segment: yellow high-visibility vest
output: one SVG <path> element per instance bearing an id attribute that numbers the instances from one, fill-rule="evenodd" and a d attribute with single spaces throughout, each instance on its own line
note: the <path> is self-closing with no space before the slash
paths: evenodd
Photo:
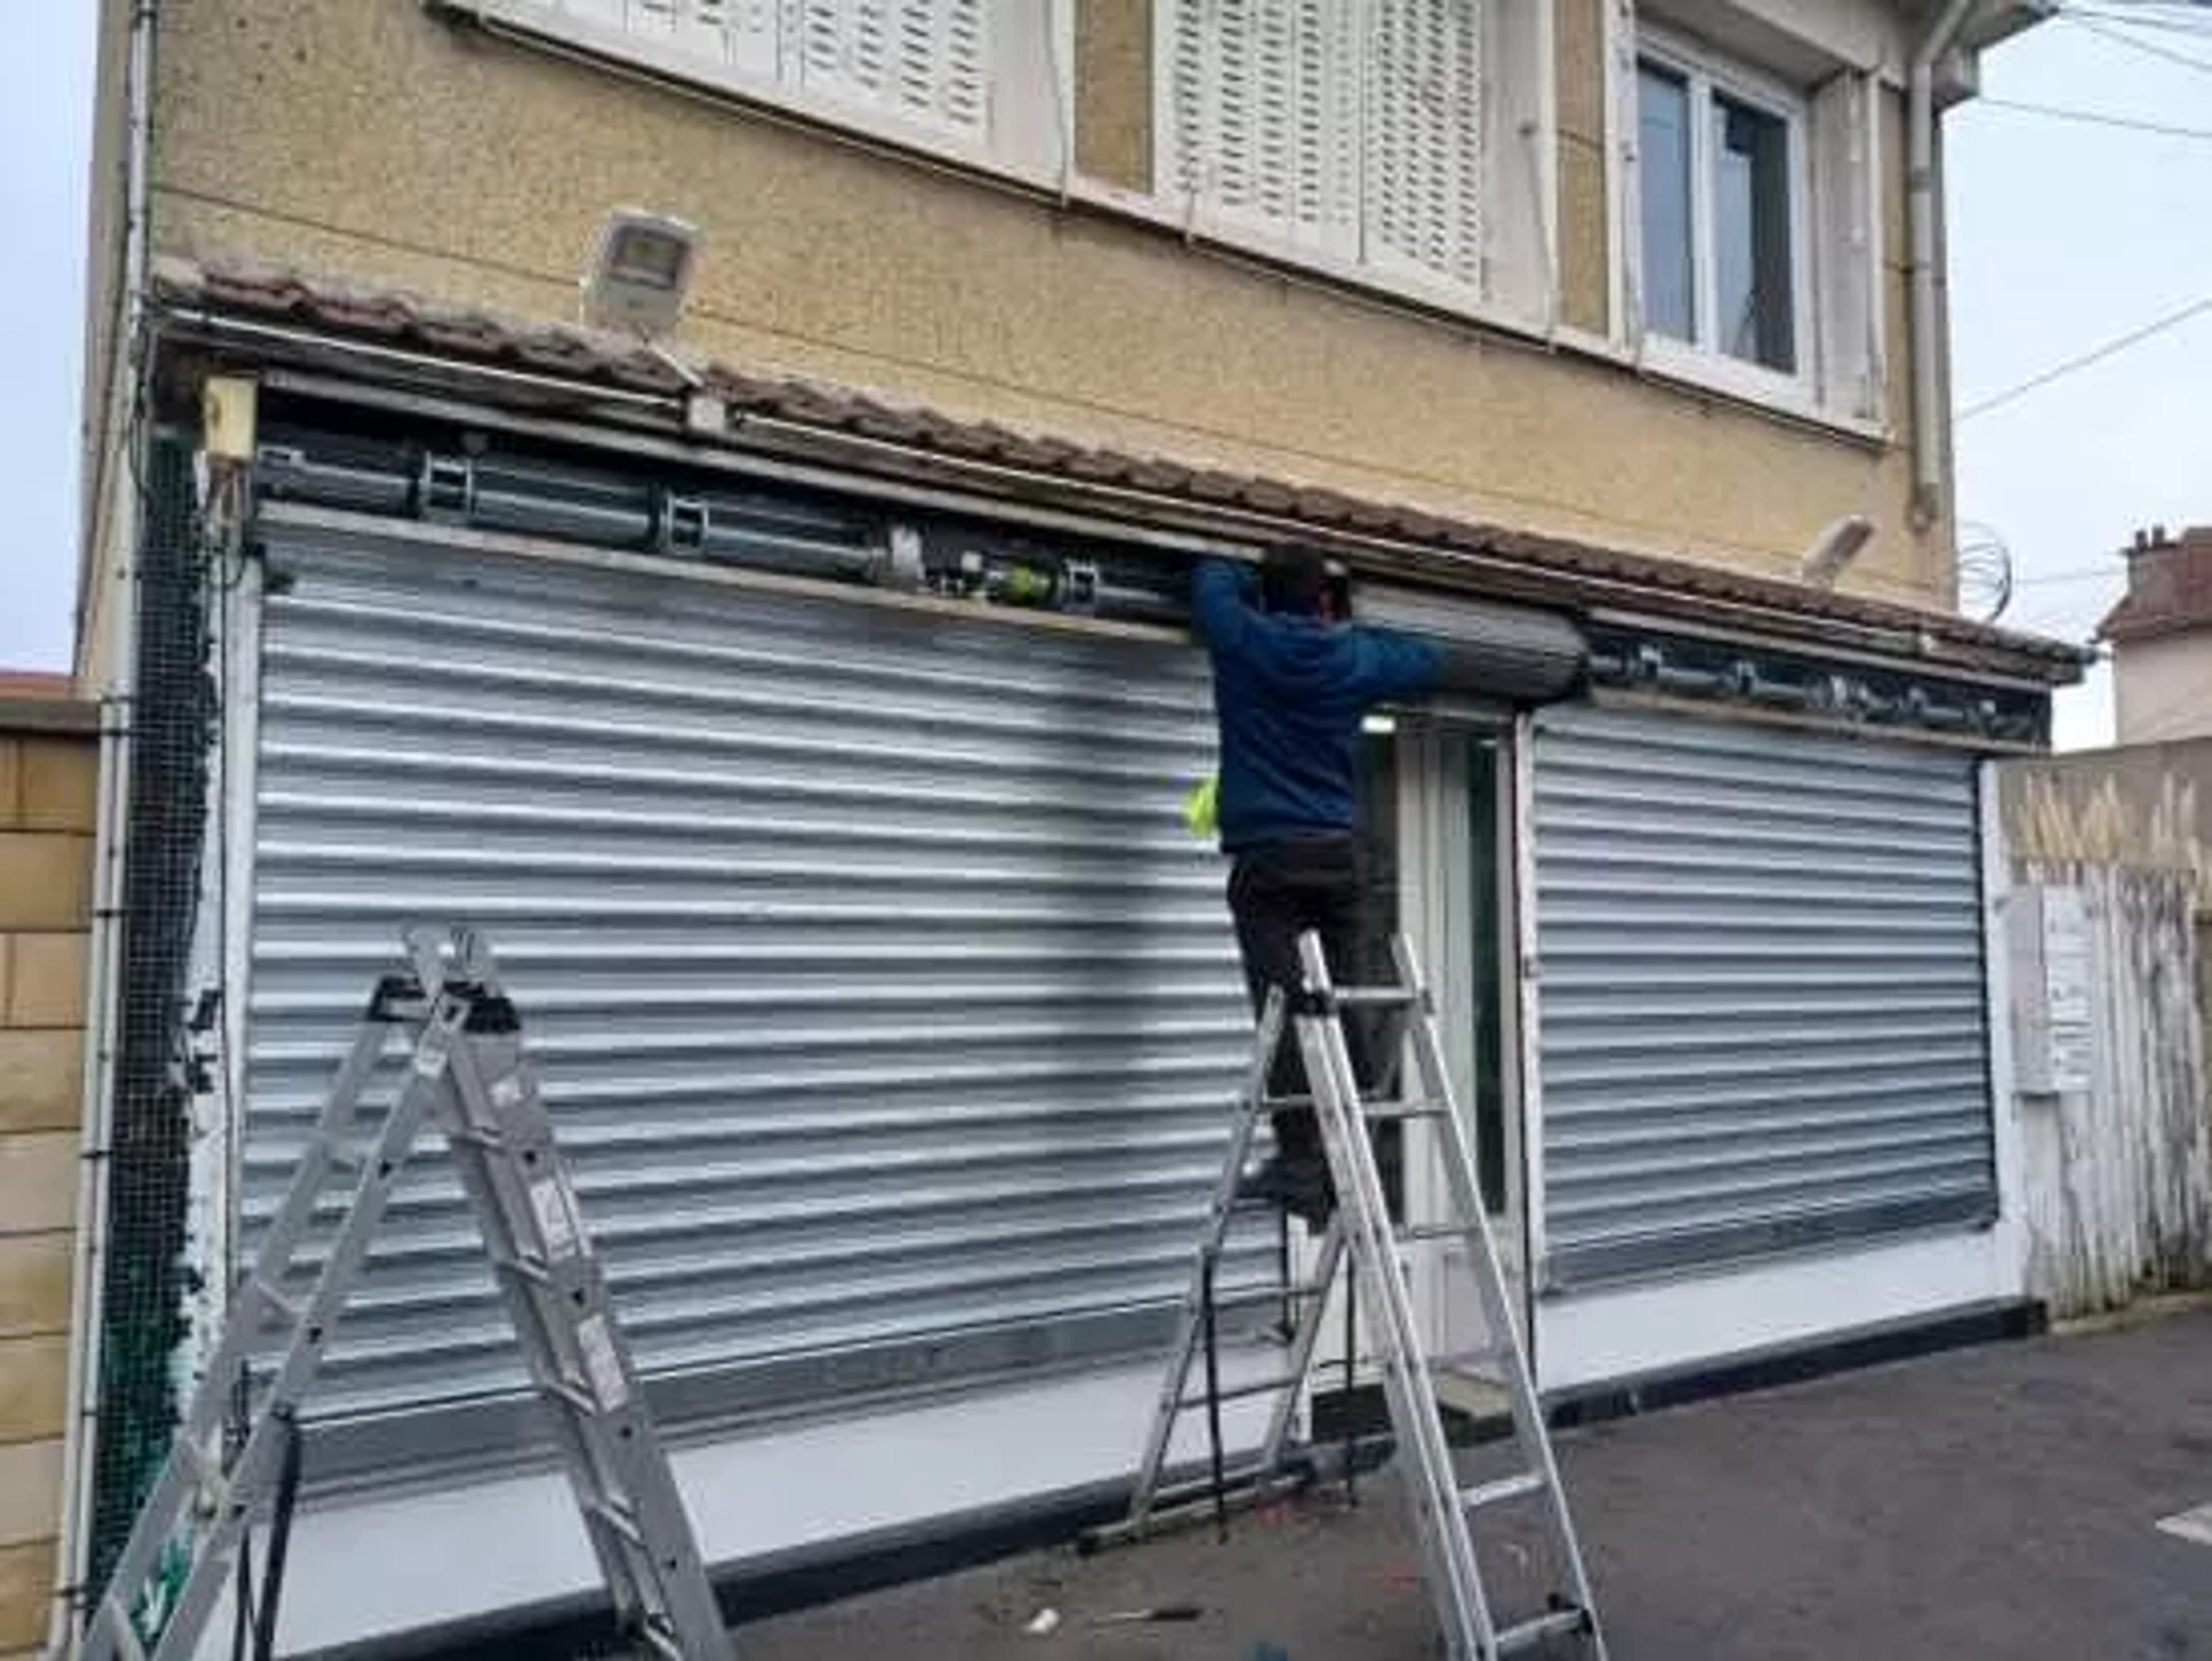
<path id="1" fill-rule="evenodd" d="M 1193 835 L 1203 838 L 1211 838 L 1218 833 L 1218 774 L 1203 779 L 1186 794 L 1183 803 L 1183 814 L 1186 824 Z"/>

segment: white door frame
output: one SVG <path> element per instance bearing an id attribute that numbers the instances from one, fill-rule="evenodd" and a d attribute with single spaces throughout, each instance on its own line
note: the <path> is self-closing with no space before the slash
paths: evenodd
<path id="1" fill-rule="evenodd" d="M 1528 1328 L 1525 1244 L 1528 1186 L 1522 1092 L 1520 921 L 1519 733 L 1510 713 L 1485 707 L 1435 709 L 1404 721 L 1399 731 L 1400 909 L 1403 927 L 1443 1012 L 1441 1037 L 1468 1137 L 1477 1145 L 1474 1037 L 1468 948 L 1472 931 L 1472 858 L 1464 740 L 1480 739 L 1496 747 L 1495 824 L 1498 976 L 1501 1015 L 1499 1068 L 1504 1121 L 1504 1208 L 1491 1219 L 1502 1263 L 1522 1295 L 1523 1330 Z M 1477 1307 L 1461 1247 L 1448 1242 L 1438 1250 L 1417 1255 L 1413 1287 L 1431 1353 L 1449 1354 L 1474 1348 L 1479 1335 L 1468 1318 Z M 1407 1159 L 1408 1217 L 1414 1221 L 1437 1220 L 1446 1210 L 1443 1171 L 1433 1157 Z"/>

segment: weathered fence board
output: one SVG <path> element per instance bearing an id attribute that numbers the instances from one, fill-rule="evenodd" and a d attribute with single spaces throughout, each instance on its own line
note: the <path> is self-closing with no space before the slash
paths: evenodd
<path id="1" fill-rule="evenodd" d="M 2088 1091 L 2025 1099 L 2021 1104 L 2030 1289 L 2060 1318 L 2120 1307 L 2141 1293 L 2212 1285 L 2212 1127 L 2208 1127 L 2204 1027 L 2194 880 L 2184 873 L 2090 865 L 2033 865 L 2026 873 L 2029 882 L 2078 888 L 2085 903 L 2088 932 L 2093 1064 Z"/>

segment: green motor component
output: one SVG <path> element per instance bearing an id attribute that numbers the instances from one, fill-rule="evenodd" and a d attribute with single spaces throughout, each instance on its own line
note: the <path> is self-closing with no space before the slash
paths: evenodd
<path id="1" fill-rule="evenodd" d="M 989 591 L 993 599 L 1003 603 L 1024 605 L 1048 605 L 1054 603 L 1058 586 L 1058 573 L 1042 568 L 1022 564 L 1006 564 L 994 568 Z"/>

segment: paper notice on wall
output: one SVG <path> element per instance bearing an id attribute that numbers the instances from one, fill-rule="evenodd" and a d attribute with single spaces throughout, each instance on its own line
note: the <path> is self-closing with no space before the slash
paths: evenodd
<path id="1" fill-rule="evenodd" d="M 627 1404 L 630 1396 L 627 1379 L 605 1317 L 595 1314 L 579 1322 L 575 1332 L 594 1396 L 603 1411 L 614 1412 Z"/>
<path id="2" fill-rule="evenodd" d="M 2041 952 L 2050 1089 L 2055 1093 L 2086 1093 L 2094 1086 L 2094 1053 L 2088 917 L 2085 897 L 2080 888 L 2052 885 L 2043 892 Z"/>

